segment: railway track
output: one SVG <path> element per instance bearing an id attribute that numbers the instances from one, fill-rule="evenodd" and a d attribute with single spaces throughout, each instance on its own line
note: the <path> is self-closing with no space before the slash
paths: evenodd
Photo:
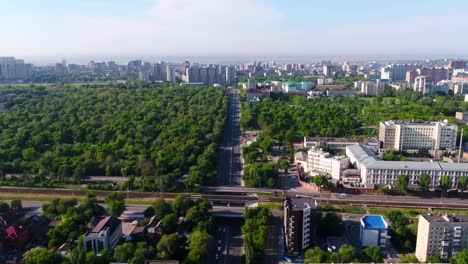
<path id="1" fill-rule="evenodd" d="M 0 196 L 23 197 L 30 197 L 34 195 L 49 196 L 53 198 L 54 196 L 61 197 L 77 197 L 84 196 L 88 193 L 92 193 L 98 197 L 104 197 L 111 193 L 119 192 L 126 195 L 127 199 L 155 199 L 161 197 L 160 193 L 154 192 L 135 192 L 94 190 L 50 188 L 36 188 L 14 187 L 0 187 Z M 451 203 L 450 201 L 438 202 L 433 202 L 429 201 L 419 202 L 392 201 L 391 199 L 382 200 L 348 199 L 344 200 L 342 199 L 324 198 L 314 197 L 320 204 L 341 205 L 351 205 L 364 206 L 385 207 L 408 208 L 460 209 L 464 209 L 468 210 L 468 202 L 464 203 Z M 283 203 L 283 197 L 262 197 L 242 195 L 224 194 L 206 194 L 182 193 L 188 195 L 193 199 L 205 199 L 212 202 L 231 203 L 243 203 L 250 202 L 269 203 Z M 164 193 L 162 197 L 166 199 L 174 199 L 179 193 Z"/>

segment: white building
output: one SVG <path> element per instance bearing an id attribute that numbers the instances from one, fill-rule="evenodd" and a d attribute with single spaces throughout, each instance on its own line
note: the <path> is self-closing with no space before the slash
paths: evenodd
<path id="1" fill-rule="evenodd" d="M 334 156 L 329 153 L 322 150 L 321 149 L 317 150 L 313 148 L 308 151 L 307 156 L 307 163 L 304 167 L 304 172 L 314 174 L 329 176 L 333 179 L 338 180 L 341 178 L 342 171 L 349 167 L 349 159 L 345 157 L 341 156 Z"/>
<path id="2" fill-rule="evenodd" d="M 458 127 L 456 125 L 450 124 L 446 121 L 442 122 L 437 122 L 413 123 L 397 121 L 386 121 L 380 123 L 379 130 L 379 138 L 380 148 L 382 151 L 389 150 L 404 151 L 423 150 L 450 150 L 455 149 L 456 145 L 457 131 Z"/>
<path id="3" fill-rule="evenodd" d="M 116 217 L 110 216 L 111 217 L 106 217 L 100 220 L 93 229 L 85 234 L 83 238 L 84 248 L 86 252 L 93 251 L 97 254 L 105 249 L 110 250 L 114 249 L 119 242 L 121 241 L 122 237 L 122 221 Z"/>
<path id="4" fill-rule="evenodd" d="M 346 154 L 349 159 L 351 164 L 356 168 L 361 179 L 361 184 L 370 184 L 382 186 L 390 185 L 395 187 L 398 176 L 406 174 L 409 178 L 409 185 L 418 185 L 420 174 L 428 174 L 430 177 L 430 187 L 439 187 L 442 176 L 447 175 L 451 180 L 451 187 L 456 189 L 460 176 L 468 176 L 468 163 L 455 163 L 433 162 L 396 161 L 384 161 L 377 158 L 375 154 L 367 148 L 361 145 L 355 145 L 346 147 Z"/>
<path id="5" fill-rule="evenodd" d="M 419 218 L 415 256 L 422 262 L 425 262 L 429 256 L 440 256 L 445 261 L 446 261 L 455 256 L 462 250 L 468 248 L 468 216 L 462 216 L 448 215 L 420 215 Z"/>
<path id="6" fill-rule="evenodd" d="M 166 71 L 167 76 L 166 77 L 166 81 L 170 82 L 171 83 L 175 83 L 175 71 L 173 67 L 167 66 Z"/>

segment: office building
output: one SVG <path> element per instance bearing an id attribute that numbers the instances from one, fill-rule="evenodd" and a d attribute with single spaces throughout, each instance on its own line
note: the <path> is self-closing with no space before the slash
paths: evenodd
<path id="1" fill-rule="evenodd" d="M 379 129 L 379 137 L 380 149 L 383 151 L 389 150 L 402 151 L 425 150 L 450 150 L 455 149 L 456 145 L 457 131 L 458 127 L 445 121 L 443 122 L 418 122 L 386 121 L 384 122 L 380 122 Z"/>
<path id="2" fill-rule="evenodd" d="M 314 225 L 312 222 L 312 217 L 315 213 L 316 206 L 314 199 L 304 198 L 296 198 L 288 197 L 284 202 L 284 226 L 286 250 L 288 255 L 299 255 L 311 245 L 312 236 L 315 232 Z"/>
<path id="3" fill-rule="evenodd" d="M 468 249 L 468 216 L 464 215 L 457 216 L 444 214 L 442 215 L 436 215 L 428 214 L 419 216 L 418 229 L 417 235 L 416 250 L 415 254 L 419 261 L 425 262 L 429 256 L 439 256 L 442 260 L 447 261 L 458 254 L 462 249 Z"/>
<path id="4" fill-rule="evenodd" d="M 346 147 L 346 154 L 352 164 L 360 176 L 361 184 L 366 184 L 382 186 L 388 185 L 395 186 L 398 176 L 406 174 L 409 178 L 409 185 L 418 185 L 420 174 L 428 174 L 430 177 L 430 187 L 437 188 L 440 184 L 442 176 L 447 175 L 451 180 L 451 189 L 456 187 L 461 176 L 468 176 L 468 163 L 423 162 L 407 161 L 384 161 L 379 159 L 371 150 L 364 146 L 360 145 L 355 145 Z"/>
<path id="5" fill-rule="evenodd" d="M 360 221 L 360 243 L 361 247 L 380 247 L 384 248 L 387 246 L 388 236 L 388 226 L 384 218 L 380 215 L 367 215 L 362 217 Z"/>
<path id="6" fill-rule="evenodd" d="M 121 241 L 122 237 L 122 221 L 115 217 L 112 216 L 108 217 L 104 217 L 89 231 L 83 236 L 84 250 L 87 252 L 92 251 L 97 254 L 105 249 L 109 250 L 113 250 L 117 244 Z"/>

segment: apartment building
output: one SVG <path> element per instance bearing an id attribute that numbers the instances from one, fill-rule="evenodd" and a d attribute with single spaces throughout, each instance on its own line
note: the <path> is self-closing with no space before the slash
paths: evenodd
<path id="1" fill-rule="evenodd" d="M 297 256 L 304 250 L 308 248 L 311 244 L 312 237 L 315 232 L 314 226 L 312 222 L 312 217 L 315 213 L 316 205 L 314 199 L 304 198 L 296 198 L 288 197 L 284 202 L 284 227 L 286 247 L 287 254 Z"/>
<path id="2" fill-rule="evenodd" d="M 421 262 L 425 262 L 429 256 L 439 256 L 445 261 L 458 254 L 462 250 L 468 248 L 468 216 L 442 215 L 429 215 L 420 215 L 419 219 L 417 236 L 416 251 L 415 255 Z"/>
<path id="3" fill-rule="evenodd" d="M 413 122 L 389 121 L 381 122 L 379 128 L 379 136 L 380 150 L 383 151 L 389 150 L 404 151 L 433 150 L 456 149 L 457 126 L 449 123 L 445 120 L 444 122 Z"/>
<path id="4" fill-rule="evenodd" d="M 395 186 L 398 175 L 408 175 L 410 185 L 417 185 L 421 174 L 428 174 L 431 180 L 430 187 L 438 187 L 442 176 L 446 175 L 450 177 L 453 189 L 458 185 L 459 178 L 462 176 L 468 176 L 468 163 L 455 163 L 433 162 L 396 161 L 385 161 L 378 159 L 374 153 L 364 146 L 360 145 L 346 147 L 346 154 L 349 159 L 351 164 L 356 168 L 361 180 L 361 184 L 373 184 L 383 186 L 388 185 Z"/>

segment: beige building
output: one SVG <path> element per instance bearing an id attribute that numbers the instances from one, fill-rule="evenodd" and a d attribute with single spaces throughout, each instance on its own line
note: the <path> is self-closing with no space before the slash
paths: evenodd
<path id="1" fill-rule="evenodd" d="M 423 262 L 430 256 L 440 256 L 443 260 L 447 260 L 456 255 L 462 250 L 468 248 L 468 216 L 440 215 L 420 215 L 419 218 L 416 249 L 416 257 Z"/>
<path id="2" fill-rule="evenodd" d="M 379 130 L 379 141 L 381 151 L 392 150 L 400 151 L 427 150 L 437 150 L 456 149 L 457 127 L 456 125 L 450 124 L 446 121 L 442 122 L 413 123 L 397 121 L 386 121 L 380 123 Z"/>

